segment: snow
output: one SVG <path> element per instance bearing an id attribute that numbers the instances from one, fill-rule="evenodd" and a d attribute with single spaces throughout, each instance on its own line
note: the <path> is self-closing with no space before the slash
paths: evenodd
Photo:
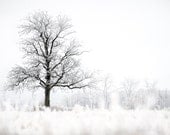
<path id="1" fill-rule="evenodd" d="M 71 111 L 58 111 L 46 109 L 43 111 L 18 111 L 14 109 L 10 110 L 0 111 L 0 135 L 59 135 L 170 135 L 170 111 L 166 110 L 124 110 L 120 108 L 115 110 L 112 108 L 111 110 L 99 109 L 92 110 L 85 108 L 77 106 Z"/>
<path id="2" fill-rule="evenodd" d="M 34 93 L 32 96 L 31 92 L 20 93 L 10 94 L 10 92 L 6 92 L 1 94 L 0 103 L 0 135 L 170 135 L 170 109 L 166 108 L 167 109 L 158 110 L 148 109 L 151 107 L 140 107 L 136 109 L 130 110 L 123 109 L 123 108 L 119 103 L 119 99 L 117 94 L 112 94 L 111 99 L 111 106 L 106 110 L 102 101 L 99 108 L 94 109 L 90 109 L 90 107 L 86 106 L 75 105 L 74 108 L 63 108 L 61 105 L 65 106 L 64 102 L 62 93 L 57 92 L 56 95 L 62 94 L 56 98 L 58 102 L 53 101 L 53 105 L 57 104 L 57 107 L 53 106 L 52 105 L 51 109 L 41 107 L 41 102 L 43 102 L 43 96 L 36 96 L 42 93 Z"/>

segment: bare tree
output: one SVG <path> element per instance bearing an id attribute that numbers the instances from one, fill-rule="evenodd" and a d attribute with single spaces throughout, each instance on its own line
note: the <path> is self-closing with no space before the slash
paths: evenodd
<path id="1" fill-rule="evenodd" d="M 135 105 L 135 101 L 137 92 L 138 82 L 132 79 L 126 79 L 122 82 L 121 86 L 122 84 L 121 93 L 121 101 L 124 106 L 130 109 L 134 109 Z"/>
<path id="2" fill-rule="evenodd" d="M 113 92 L 112 88 L 111 90 L 112 85 L 112 81 L 110 77 L 111 76 L 106 76 L 104 79 L 104 85 L 103 92 L 103 96 L 105 107 L 106 108 L 108 109 L 111 101 L 111 95 Z"/>
<path id="3" fill-rule="evenodd" d="M 45 12 L 38 12 L 26 18 L 25 23 L 21 27 L 21 33 L 23 37 L 22 43 L 25 56 L 26 62 L 24 66 L 17 66 L 11 71 L 9 76 L 11 81 L 11 85 L 13 88 L 23 86 L 38 88 L 39 86 L 45 90 L 45 106 L 50 107 L 50 92 L 54 87 L 62 88 L 75 89 L 84 88 L 90 86 L 91 80 L 92 75 L 82 71 L 80 68 L 80 62 L 77 56 L 81 55 L 83 51 L 80 51 L 80 44 L 75 40 L 68 37 L 73 33 L 69 18 L 59 16 L 55 19 L 51 17 Z"/>

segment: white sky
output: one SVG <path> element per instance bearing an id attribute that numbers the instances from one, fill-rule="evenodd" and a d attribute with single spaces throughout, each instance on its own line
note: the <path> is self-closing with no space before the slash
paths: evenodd
<path id="1" fill-rule="evenodd" d="M 77 33 L 77 37 L 82 43 L 85 48 L 91 52 L 83 57 L 84 65 L 88 68 L 94 70 L 99 70 L 112 75 L 115 80 L 123 80 L 124 78 L 145 79 L 157 80 L 162 88 L 170 88 L 170 14 L 170 0 L 83 0 L 10 0 L 0 0 L 0 50 L 0 59 L 1 63 L 0 70 L 0 82 L 4 80 L 12 66 L 21 63 L 22 58 L 22 54 L 19 49 L 19 42 L 18 27 L 21 22 L 22 18 L 26 17 L 28 14 L 38 10 L 45 10 L 54 16 L 60 14 L 68 15 L 72 19 L 72 23 Z M 0 86 L 2 86 L 2 82 Z"/>

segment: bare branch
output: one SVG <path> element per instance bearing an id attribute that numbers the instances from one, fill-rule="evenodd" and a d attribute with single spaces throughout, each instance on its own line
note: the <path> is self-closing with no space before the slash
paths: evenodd
<path id="1" fill-rule="evenodd" d="M 56 20 L 52 18 L 45 12 L 39 12 L 32 15 L 27 18 L 25 23 L 21 27 L 22 37 L 25 33 L 25 37 L 22 43 L 26 58 L 28 59 L 23 67 L 18 66 L 12 70 L 10 76 L 11 82 L 11 86 L 16 87 L 16 86 L 33 85 L 37 87 L 42 87 L 45 91 L 45 105 L 49 107 L 49 95 L 51 90 L 55 87 L 61 87 L 70 89 L 85 88 L 90 86 L 92 76 L 84 72 L 80 68 L 80 64 L 79 60 L 77 56 L 80 56 L 83 52 L 80 51 L 80 44 L 75 40 L 71 40 L 67 37 L 74 32 L 71 30 L 72 26 L 69 19 L 66 17 L 58 16 Z"/>

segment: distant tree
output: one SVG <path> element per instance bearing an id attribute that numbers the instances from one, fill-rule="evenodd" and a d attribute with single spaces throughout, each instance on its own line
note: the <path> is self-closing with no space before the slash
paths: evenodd
<path id="1" fill-rule="evenodd" d="M 67 17 L 63 17 L 59 16 L 55 19 L 51 17 L 45 12 L 37 12 L 27 18 L 21 27 L 21 33 L 23 37 L 22 43 L 26 61 L 24 66 L 18 66 L 12 69 L 10 73 L 9 77 L 11 81 L 10 86 L 13 88 L 23 87 L 24 86 L 36 88 L 40 87 L 45 90 L 45 106 L 50 107 L 50 91 L 55 88 L 60 88 L 77 89 L 84 88 L 90 86 L 91 82 L 92 74 L 87 73 L 80 69 L 80 60 L 77 58 L 83 53 L 80 50 L 80 44 L 74 39 L 69 38 L 72 33 L 73 33 L 72 28 L 70 21 Z"/>
<path id="2" fill-rule="evenodd" d="M 111 95 L 113 92 L 112 88 L 111 90 L 112 85 L 112 81 L 110 77 L 111 76 L 107 76 L 104 78 L 104 82 L 103 95 L 104 104 L 105 108 L 107 108 L 108 110 L 109 106 L 109 105 L 111 101 Z"/>
<path id="3" fill-rule="evenodd" d="M 121 101 L 124 106 L 129 109 L 134 109 L 135 107 L 136 96 L 137 92 L 138 82 L 132 79 L 126 79 L 122 82 L 121 87 Z"/>

